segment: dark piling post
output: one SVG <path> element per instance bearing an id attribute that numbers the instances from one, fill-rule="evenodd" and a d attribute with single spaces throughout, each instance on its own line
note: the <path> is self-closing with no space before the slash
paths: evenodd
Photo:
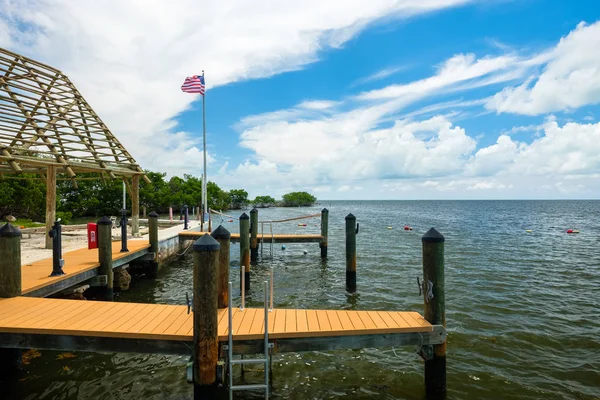
<path id="1" fill-rule="evenodd" d="M 111 231 L 112 223 L 108 217 L 104 216 L 97 222 L 98 232 L 98 252 L 100 267 L 99 274 L 107 276 L 107 285 L 105 291 L 105 300 L 113 300 L 113 282 L 114 278 L 112 266 L 112 235 Z"/>
<path id="2" fill-rule="evenodd" d="M 322 258 L 326 258 L 328 249 L 328 216 L 329 212 L 327 208 L 323 208 L 321 215 L 321 235 L 323 238 L 320 243 L 321 255 Z"/>
<path id="3" fill-rule="evenodd" d="M 204 221 L 205 223 L 204 216 L 204 210 L 202 206 L 200 209 L 200 231 L 203 232 L 204 232 Z"/>
<path id="4" fill-rule="evenodd" d="M 184 230 L 188 230 L 189 215 L 188 214 L 188 206 L 186 205 L 184 205 Z"/>
<path id="5" fill-rule="evenodd" d="M 444 243 L 445 237 L 432 227 L 422 238 L 423 268 L 424 318 L 433 325 L 441 325 L 446 326 L 445 309 Z M 433 355 L 431 359 L 425 361 L 425 383 L 426 395 L 428 399 L 444 399 L 446 395 L 446 342 L 439 344 L 433 345 Z"/>
<path id="6" fill-rule="evenodd" d="M 249 217 L 245 212 L 239 217 L 240 235 L 240 265 L 243 266 L 244 274 L 245 290 L 248 291 L 250 290 L 250 254 L 249 231 Z"/>
<path id="7" fill-rule="evenodd" d="M 122 247 L 120 251 L 121 252 L 127 252 L 129 251 L 127 247 L 127 211 L 128 210 L 124 209 L 122 211 L 122 215 L 120 223 L 121 227 L 121 243 Z"/>
<path id="8" fill-rule="evenodd" d="M 156 278 L 158 273 L 159 265 L 159 258 L 158 260 L 159 252 L 158 227 L 158 214 L 153 211 L 148 214 L 149 240 L 150 247 L 149 251 L 155 254 L 154 259 L 150 261 L 148 275 L 151 278 Z"/>
<path id="9" fill-rule="evenodd" d="M 217 292 L 218 306 L 219 309 L 228 307 L 228 295 L 229 297 L 228 288 L 229 277 L 230 259 L 230 232 L 220 224 L 210 235 L 216 240 L 217 240 L 220 246 L 219 255 L 219 259 Z"/>
<path id="10" fill-rule="evenodd" d="M 214 398 L 216 394 L 217 366 L 218 358 L 218 320 L 217 297 L 217 287 L 220 245 L 211 235 L 204 235 L 193 244 L 193 257 L 194 267 L 193 284 L 194 292 L 193 299 L 194 313 L 193 317 L 194 337 L 194 349 L 193 353 L 194 363 L 193 369 L 194 385 L 194 399 Z"/>
<path id="11" fill-rule="evenodd" d="M 21 230 L 7 222 L 5 225 L 0 228 L 0 259 L 2 262 L 0 265 L 0 298 L 7 298 L 21 296 L 21 289 L 22 285 L 21 276 Z M 0 374 L 5 375 L 16 372 L 21 365 L 21 349 L 4 349 L 0 348 Z"/>
<path id="12" fill-rule="evenodd" d="M 258 211 L 255 206 L 250 212 L 250 247 L 251 263 L 256 265 L 258 258 L 258 240 L 257 236 L 258 232 Z"/>
<path id="13" fill-rule="evenodd" d="M 346 290 L 349 292 L 356 292 L 356 269 L 357 265 L 356 254 L 356 235 L 358 232 L 358 227 L 356 223 L 356 217 L 350 213 L 345 217 L 346 227 Z"/>
<path id="14" fill-rule="evenodd" d="M 48 234 L 52 239 L 53 261 L 53 269 L 50 275 L 51 277 L 64 275 L 62 268 L 64 264 L 64 260 L 62 258 L 62 240 L 61 225 L 59 220 L 57 220 Z"/>

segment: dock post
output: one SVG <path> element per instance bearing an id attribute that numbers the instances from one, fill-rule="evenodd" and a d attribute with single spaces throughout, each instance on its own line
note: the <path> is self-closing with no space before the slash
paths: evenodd
<path id="1" fill-rule="evenodd" d="M 358 231 L 358 227 L 356 223 L 356 217 L 350 213 L 345 217 L 346 229 L 346 290 L 352 293 L 356 291 L 356 269 L 357 265 L 356 254 L 356 235 Z"/>
<path id="2" fill-rule="evenodd" d="M 200 231 L 203 232 L 204 232 L 204 210 L 202 206 L 201 208 L 200 225 Z"/>
<path id="3" fill-rule="evenodd" d="M 229 231 L 220 224 L 211 234 L 212 237 L 219 242 L 220 247 L 219 254 L 218 281 L 218 287 L 217 291 L 218 305 L 219 309 L 228 307 L 228 295 L 229 297 L 228 288 L 229 279 L 230 259 L 230 238 L 231 236 Z"/>
<path id="4" fill-rule="evenodd" d="M 158 228 L 158 214 L 153 211 L 148 214 L 149 241 L 150 247 L 149 251 L 155 254 L 154 259 L 150 261 L 148 273 L 148 278 L 156 278 L 158 273 L 159 265 L 159 251 Z"/>
<path id="5" fill-rule="evenodd" d="M 2 262 L 0 269 L 0 298 L 7 298 L 21 296 L 22 279 L 21 276 L 21 230 L 7 222 L 5 225 L 0 228 L 0 259 Z M 0 374 L 4 375 L 14 373 L 21 365 L 21 350 L 0 348 Z"/>
<path id="6" fill-rule="evenodd" d="M 326 259 L 328 250 L 328 216 L 329 212 L 327 208 L 323 208 L 321 214 L 321 235 L 323 238 L 320 243 L 321 257 Z"/>
<path id="7" fill-rule="evenodd" d="M 240 235 L 240 265 L 243 269 L 244 273 L 244 290 L 249 292 L 250 288 L 250 254 L 249 231 L 249 217 L 245 212 L 239 217 Z M 240 275 L 240 282 L 242 278 Z"/>
<path id="8" fill-rule="evenodd" d="M 201 399 L 214 398 L 216 394 L 217 369 L 218 357 L 218 320 L 217 297 L 217 285 L 219 262 L 219 255 L 220 245 L 211 235 L 204 235 L 193 244 L 193 291 L 193 314 L 194 346 L 193 357 L 194 399 Z"/>
<path id="9" fill-rule="evenodd" d="M 188 230 L 188 220 L 189 222 L 188 206 L 186 205 L 184 205 L 184 230 Z"/>
<path id="10" fill-rule="evenodd" d="M 169 207 L 169 217 L 171 224 L 173 221 L 173 208 L 171 207 Z"/>
<path id="11" fill-rule="evenodd" d="M 129 251 L 127 247 L 127 211 L 128 210 L 124 209 L 122 211 L 122 215 L 120 223 L 121 227 L 121 244 L 122 248 L 121 248 L 120 252 L 129 252 Z"/>
<path id="12" fill-rule="evenodd" d="M 432 227 L 422 238 L 423 270 L 424 314 L 424 318 L 433 325 L 441 325 L 446 326 L 445 309 L 444 243 L 445 237 Z M 431 399 L 444 399 L 446 395 L 446 342 L 433 346 L 433 353 L 431 359 L 425 361 L 425 380 L 426 398 Z"/>
<path id="13" fill-rule="evenodd" d="M 212 219 L 210 211 L 210 207 L 209 209 L 208 216 L 208 231 L 209 233 L 212 232 Z"/>
<path id="14" fill-rule="evenodd" d="M 255 206 L 250 212 L 250 236 L 251 234 L 250 243 L 250 248 L 251 262 L 253 265 L 257 263 L 258 257 L 258 240 L 257 236 L 258 232 L 258 211 Z"/>
<path id="15" fill-rule="evenodd" d="M 100 266 L 99 271 L 99 275 L 105 275 L 107 279 L 107 285 L 105 291 L 105 300 L 111 301 L 113 298 L 113 284 L 114 276 L 112 266 L 112 233 L 111 231 L 112 223 L 108 217 L 104 216 L 97 222 L 98 232 L 98 253 Z"/>

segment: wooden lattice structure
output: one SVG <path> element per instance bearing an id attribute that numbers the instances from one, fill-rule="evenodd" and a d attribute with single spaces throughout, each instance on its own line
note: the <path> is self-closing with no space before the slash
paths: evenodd
<path id="1" fill-rule="evenodd" d="M 141 176 L 149 182 L 142 169 L 131 155 L 117 139 L 90 106 L 67 76 L 58 69 L 0 48 L 0 175 L 28 172 L 41 174 L 46 180 L 48 188 L 46 222 L 47 226 L 54 219 L 56 174 L 63 174 L 68 178 L 76 179 L 78 173 L 98 173 L 102 177 L 131 179 L 132 208 L 134 219 L 139 213 L 139 177 Z"/>

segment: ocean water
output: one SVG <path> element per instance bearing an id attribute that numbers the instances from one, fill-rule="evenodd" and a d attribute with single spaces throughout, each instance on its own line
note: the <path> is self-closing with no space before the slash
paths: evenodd
<path id="1" fill-rule="evenodd" d="M 415 279 L 422 274 L 420 237 L 432 226 L 445 235 L 446 309 L 448 336 L 447 373 L 448 399 L 600 399 L 600 201 L 325 201 L 315 207 L 292 209 L 260 209 L 259 219 L 268 220 L 318 213 L 323 206 L 330 210 L 329 258 L 321 261 L 318 244 L 289 244 L 284 251 L 280 245 L 265 246 L 260 264 L 252 269 L 253 289 L 247 300 L 250 306 L 262 306 L 262 285 L 271 266 L 275 269 L 275 307 L 288 307 L 369 310 L 424 310 Z M 193 387 L 185 381 L 185 358 L 176 356 L 78 353 L 72 358 L 61 358 L 59 352 L 41 351 L 39 357 L 32 358 L 20 376 L 0 392 L 0 399 L 191 399 Z M 273 357 L 272 399 L 424 399 L 423 364 L 414 347 L 409 347 L 279 354 Z M 135 280 L 130 291 L 118 294 L 117 301 L 185 304 L 185 292 L 191 293 L 192 260 L 189 254 L 170 263 L 155 280 Z M 361 226 L 357 240 L 358 266 L 358 291 L 354 294 L 345 293 L 344 216 L 353 212 Z M 319 219 L 311 219 L 301 228 L 296 221 L 273 225 L 276 233 L 320 233 Z M 239 246 L 233 244 L 231 276 L 237 288 Z M 247 367 L 244 378 L 248 382 L 259 382 L 262 377 L 259 367 Z M 236 232 L 239 212 L 230 211 L 236 222 L 221 221 L 232 232 Z M 260 399 L 263 393 L 236 393 L 235 398 Z M 566 234 L 568 228 L 579 229 L 579 234 Z M 413 231 L 403 231 L 404 224 L 413 227 Z M 236 370 L 235 380 L 241 382 L 240 372 Z"/>

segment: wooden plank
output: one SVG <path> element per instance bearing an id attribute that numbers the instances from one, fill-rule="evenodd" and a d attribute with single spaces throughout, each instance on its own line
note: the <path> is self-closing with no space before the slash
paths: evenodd
<path id="1" fill-rule="evenodd" d="M 283 333 L 285 332 L 286 320 L 286 316 L 285 309 L 275 309 L 274 311 L 276 314 L 274 321 L 274 328 L 272 332 L 271 331 L 272 334 L 279 333 Z"/>
<path id="2" fill-rule="evenodd" d="M 53 309 L 58 308 L 59 304 L 55 302 L 45 302 L 40 304 L 29 312 L 21 315 L 17 318 L 9 319 L 4 324 L 9 324 L 14 326 L 25 322 L 29 320 L 45 313 L 52 312 Z"/>
<path id="3" fill-rule="evenodd" d="M 333 331 L 343 331 L 345 330 L 339 319 L 335 310 L 327 310 L 326 313 L 330 324 Z"/>
<path id="4" fill-rule="evenodd" d="M 337 310 L 339 311 L 336 311 L 338 319 L 339 319 L 343 329 L 347 331 L 351 331 L 355 329 L 350 318 L 349 317 L 347 312 L 342 310 Z"/>
<path id="5" fill-rule="evenodd" d="M 366 329 L 365 325 L 364 324 L 359 316 L 357 311 L 348 311 L 346 312 L 353 325 L 355 330 L 362 330 Z"/>
<path id="6" fill-rule="evenodd" d="M 121 332 L 126 332 L 133 328 L 135 330 L 136 325 L 141 322 L 142 324 L 144 318 L 151 314 L 153 310 L 157 309 L 157 305 L 153 304 L 148 304 L 141 310 L 130 316 L 130 318 L 114 330 Z"/>
<path id="7" fill-rule="evenodd" d="M 115 304 L 114 303 L 90 302 L 85 301 L 87 304 L 80 308 L 74 313 L 67 318 L 62 319 L 48 328 L 57 331 L 63 330 L 76 331 L 87 331 L 87 329 L 80 329 L 80 326 L 84 325 L 89 325 L 98 320 L 99 315 L 105 315 L 104 313 L 114 308 Z"/>
<path id="8" fill-rule="evenodd" d="M 292 332 L 296 332 L 297 330 L 296 317 L 296 310 L 294 309 L 288 309 L 284 311 L 286 312 L 285 333 Z"/>
<path id="9" fill-rule="evenodd" d="M 367 311 L 356 311 L 357 317 L 361 320 L 364 325 L 365 329 L 369 330 L 373 330 L 378 328 L 377 327 L 370 317 Z"/>
<path id="10" fill-rule="evenodd" d="M 38 326 L 41 328 L 47 328 L 55 326 L 70 318 L 74 315 L 78 314 L 82 312 L 82 310 L 89 310 L 89 306 L 87 305 L 85 300 L 73 300 L 74 305 L 72 307 L 63 309 L 61 313 L 53 313 L 51 318 L 47 318 L 45 323 L 41 321 Z"/>
<path id="11" fill-rule="evenodd" d="M 315 310 L 306 310 L 307 319 L 308 323 L 309 331 L 312 332 L 317 332 L 321 331 L 318 318 Z"/>
<path id="12" fill-rule="evenodd" d="M 403 317 L 401 313 L 395 312 L 388 312 L 388 314 L 396 323 L 401 329 L 406 329 L 410 328 L 411 324 L 404 318 Z"/>
<path id="13" fill-rule="evenodd" d="M 256 309 L 250 308 L 246 308 L 243 312 L 244 316 L 241 324 L 238 330 L 238 335 L 246 335 L 250 333 L 250 329 L 255 316 L 258 310 Z"/>
<path id="14" fill-rule="evenodd" d="M 424 319 L 422 315 L 416 312 L 406 312 L 406 313 L 408 316 L 413 318 L 419 326 L 424 327 L 425 327 L 432 325 Z"/>
<path id="15" fill-rule="evenodd" d="M 250 328 L 250 332 L 254 334 L 263 334 L 264 336 L 264 309 L 258 309 L 251 326 Z"/>
<path id="16" fill-rule="evenodd" d="M 367 311 L 368 314 L 378 329 L 387 329 L 388 327 L 387 325 L 379 315 L 377 311 Z"/>
<path id="17" fill-rule="evenodd" d="M 120 326 L 124 324 L 133 316 L 140 312 L 149 305 L 145 304 L 136 303 L 131 307 L 125 307 L 122 311 L 117 319 L 105 327 L 102 331 L 107 332 L 115 332 Z"/>
<path id="18" fill-rule="evenodd" d="M 183 306 L 173 307 L 173 311 L 159 324 L 153 329 L 146 331 L 153 334 L 160 334 L 164 333 L 179 316 L 187 311 L 187 307 Z"/>
<path id="19" fill-rule="evenodd" d="M 325 310 L 316 310 L 316 314 L 319 322 L 320 331 L 331 331 L 332 329 L 327 314 Z"/>
<path id="20" fill-rule="evenodd" d="M 302 309 L 297 309 L 296 312 L 296 317 L 297 331 L 300 332 L 308 332 L 308 322 L 306 314 L 306 310 Z"/>
<path id="21" fill-rule="evenodd" d="M 177 308 L 173 306 L 168 305 L 164 305 L 161 313 L 157 317 L 150 321 L 137 332 L 143 331 L 146 332 L 151 332 L 159 325 L 168 318 L 169 315 L 174 312 Z"/>
<path id="22" fill-rule="evenodd" d="M 124 311 L 132 305 L 125 303 L 118 303 L 117 301 L 116 306 L 113 310 L 112 314 L 100 319 L 97 319 L 91 324 L 89 329 L 95 331 L 104 331 L 105 328 L 113 323 L 119 319 Z"/>
<path id="23" fill-rule="evenodd" d="M 166 335 L 175 335 L 184 324 L 189 323 L 193 320 L 193 313 L 187 314 L 187 308 L 184 307 L 183 312 L 174 321 L 163 333 Z"/>

